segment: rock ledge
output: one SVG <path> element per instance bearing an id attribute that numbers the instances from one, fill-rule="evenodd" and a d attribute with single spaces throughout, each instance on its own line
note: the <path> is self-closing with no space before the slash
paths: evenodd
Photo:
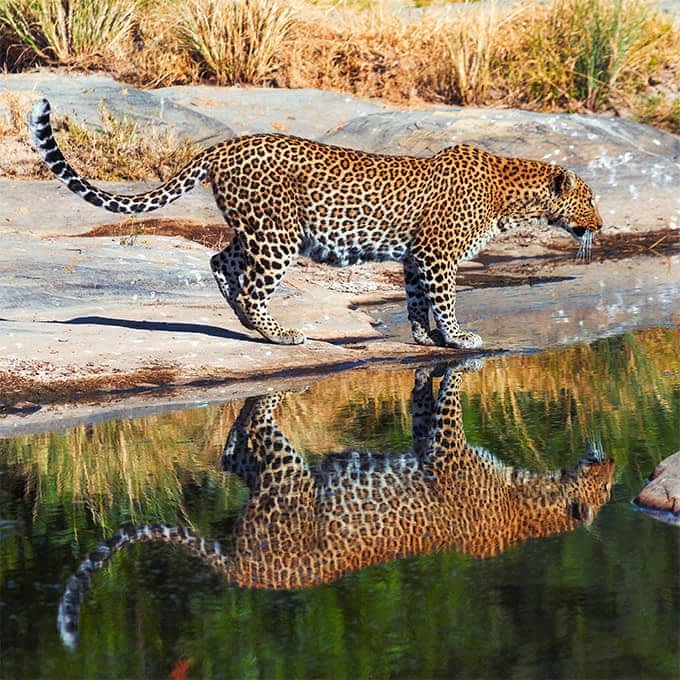
<path id="1" fill-rule="evenodd" d="M 660 519 L 676 524 L 680 524 L 680 450 L 661 462 L 656 468 L 650 477 L 650 481 L 635 499 L 634 503 L 642 509 L 652 513 Z"/>

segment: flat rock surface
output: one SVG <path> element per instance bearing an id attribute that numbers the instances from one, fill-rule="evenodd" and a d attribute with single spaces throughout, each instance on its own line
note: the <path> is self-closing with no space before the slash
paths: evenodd
<path id="1" fill-rule="evenodd" d="M 61 117 L 68 116 L 81 123 L 93 126 L 101 125 L 102 106 L 117 118 L 124 117 L 142 127 L 150 125 L 160 129 L 172 130 L 178 137 L 196 140 L 209 139 L 215 141 L 233 136 L 231 129 L 214 118 L 175 103 L 171 99 L 156 95 L 153 91 L 145 91 L 118 82 L 109 76 L 72 74 L 68 76 L 57 72 L 42 71 L 33 73 L 7 74 L 0 75 L 0 92 L 32 93 L 50 100 L 54 115 Z"/>
<path id="2" fill-rule="evenodd" d="M 0 180 L 0 277 L 0 382 L 6 387 L 28 384 L 22 398 L 39 402 L 23 411 L 0 388 L 0 408 L 6 412 L 0 426 L 0 436 L 75 416 L 75 406 L 59 407 L 59 402 L 94 392 L 127 400 L 129 389 L 149 382 L 155 369 L 177 400 L 239 397 L 266 380 L 284 381 L 313 372 L 385 361 L 402 361 L 457 353 L 412 345 L 406 328 L 400 265 L 386 264 L 334 269 L 299 260 L 272 303 L 273 314 L 285 324 L 303 329 L 310 341 L 302 347 L 273 346 L 241 327 L 217 290 L 209 266 L 209 256 L 230 238 L 207 188 L 198 189 L 152 216 L 184 228 L 154 236 L 142 232 L 143 221 L 108 214 L 78 199 L 57 181 Z M 522 228 L 489 245 L 480 259 L 462 269 L 473 285 L 461 286 L 458 309 L 463 324 L 482 333 L 488 348 L 532 348 L 590 339 L 636 327 L 680 322 L 680 265 L 677 247 L 658 252 L 657 244 L 676 244 L 680 219 L 680 154 L 677 138 L 647 127 L 593 116 L 549 116 L 517 111 L 442 109 L 400 111 L 334 93 L 201 87 L 171 88 L 155 92 L 134 91 L 106 77 L 42 73 L 0 77 L 0 89 L 33 90 L 85 121 L 96 125 L 100 99 L 120 100 L 115 110 L 166 123 L 180 135 L 200 139 L 231 132 L 272 131 L 293 133 L 380 152 L 430 154 L 447 144 L 469 140 L 499 153 L 547 159 L 573 166 L 589 179 L 600 196 L 607 234 L 627 237 L 653 230 L 654 238 L 638 251 L 647 256 L 576 267 L 553 248 L 573 243 L 566 234 L 545 228 Z M 225 231 L 208 246 L 201 245 L 201 224 L 213 234 Z M 128 192 L 145 190 L 147 185 L 115 184 L 107 187 Z M 495 276 L 510 277 L 512 285 L 488 284 Z M 55 386 L 47 406 L 39 390 Z M 95 237 L 82 235 L 102 225 L 110 225 Z M 190 229 L 193 241 L 178 237 Z M 145 399 L 162 399 L 156 391 Z"/>
<path id="3" fill-rule="evenodd" d="M 680 524 L 680 451 L 665 459 L 656 467 L 650 478 L 649 482 L 635 499 L 635 503 L 644 510 L 650 511 L 660 518 Z"/>

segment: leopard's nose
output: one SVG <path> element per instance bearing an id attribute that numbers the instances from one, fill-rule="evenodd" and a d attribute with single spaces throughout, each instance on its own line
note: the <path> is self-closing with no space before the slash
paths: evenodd
<path id="1" fill-rule="evenodd" d="M 603 220 L 598 210 L 596 210 L 596 214 L 594 216 L 594 223 L 592 227 L 591 228 L 592 231 L 597 231 L 603 228 Z"/>

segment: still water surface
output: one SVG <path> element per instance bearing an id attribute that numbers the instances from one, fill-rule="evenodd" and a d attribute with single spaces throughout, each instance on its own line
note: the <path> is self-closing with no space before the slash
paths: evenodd
<path id="1" fill-rule="evenodd" d="M 657 463 L 680 448 L 680 331 L 653 329 L 530 355 L 510 355 L 486 360 L 482 366 L 352 372 L 311 383 L 306 391 L 134 420 L 111 421 L 59 432 L 0 441 L 0 677 L 313 677 L 578 677 L 677 677 L 680 598 L 678 529 L 635 510 L 630 502 Z M 188 525 L 197 534 L 219 540 L 226 557 L 203 559 L 162 541 L 125 545 L 94 574 L 75 629 L 58 632 L 57 613 L 66 583 L 90 551 L 125 525 L 148 522 Z M 607 458 L 592 457 L 593 443 L 600 446 Z"/>

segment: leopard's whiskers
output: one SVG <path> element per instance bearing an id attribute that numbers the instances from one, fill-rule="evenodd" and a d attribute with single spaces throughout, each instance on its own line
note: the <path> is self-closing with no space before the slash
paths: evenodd
<path id="1" fill-rule="evenodd" d="M 580 241 L 579 248 L 576 255 L 576 262 L 586 264 L 590 262 L 592 258 L 592 249 L 593 233 L 590 231 L 586 231 Z"/>

